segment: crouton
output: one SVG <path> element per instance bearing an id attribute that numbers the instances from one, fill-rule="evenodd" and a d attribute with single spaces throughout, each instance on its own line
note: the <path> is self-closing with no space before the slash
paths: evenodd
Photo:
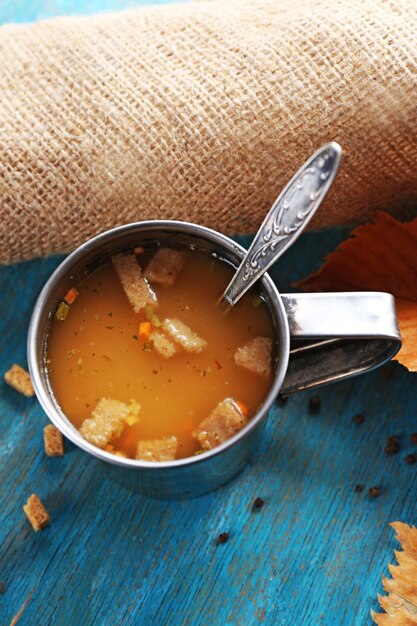
<path id="1" fill-rule="evenodd" d="M 253 339 L 243 346 L 238 348 L 234 356 L 234 360 L 237 365 L 255 374 L 263 376 L 269 376 L 272 371 L 271 353 L 272 351 L 272 341 L 270 338 L 258 337 Z"/>
<path id="2" fill-rule="evenodd" d="M 170 461 L 175 459 L 177 447 L 177 440 L 175 436 L 158 439 L 141 441 L 138 443 L 136 459 L 147 461 Z"/>
<path id="3" fill-rule="evenodd" d="M 141 406 L 140 404 L 135 401 L 137 400 L 132 399 L 129 404 L 128 407 L 129 411 L 129 415 L 125 420 L 125 421 L 128 426 L 132 426 L 139 423 L 140 419 L 139 414 L 141 410 Z"/>
<path id="4" fill-rule="evenodd" d="M 175 345 L 164 335 L 161 332 L 155 331 L 151 333 L 150 338 L 149 338 L 153 345 L 153 347 L 162 357 L 169 358 L 173 356 L 177 353 L 177 349 Z"/>
<path id="5" fill-rule="evenodd" d="M 150 261 L 144 273 L 145 277 L 151 282 L 165 286 L 171 286 L 175 281 L 178 275 L 182 271 L 185 261 L 185 253 L 177 250 L 162 247 L 155 254 Z"/>
<path id="6" fill-rule="evenodd" d="M 217 446 L 226 441 L 236 434 L 247 423 L 247 419 L 239 405 L 231 398 L 227 398 L 218 404 L 209 416 L 201 422 L 193 432 L 193 437 L 197 439 L 201 446 L 205 450 L 209 450 Z"/>
<path id="7" fill-rule="evenodd" d="M 44 427 L 44 445 L 45 451 L 48 456 L 64 456 L 64 445 L 62 433 L 52 424 L 48 424 L 48 425 Z"/>
<path id="8" fill-rule="evenodd" d="M 134 254 L 123 254 L 123 253 L 112 257 L 112 263 L 118 275 L 126 295 L 135 312 L 138 313 L 144 309 L 147 305 L 157 306 L 157 301 L 156 296 L 150 287 L 147 279 L 142 276 L 142 272 Z"/>
<path id="9" fill-rule="evenodd" d="M 199 353 L 206 347 L 207 343 L 204 339 L 201 338 L 185 324 L 179 320 L 174 318 L 168 319 L 168 318 L 163 321 L 162 326 L 164 332 L 168 335 L 185 350 L 192 353 Z"/>
<path id="10" fill-rule="evenodd" d="M 16 390 L 27 397 L 32 397 L 35 393 L 29 373 L 19 365 L 13 364 L 11 368 L 4 374 L 4 378 L 7 383 Z"/>
<path id="11" fill-rule="evenodd" d="M 50 525 L 50 519 L 48 514 L 39 498 L 36 494 L 32 494 L 28 499 L 27 503 L 22 507 L 33 528 L 37 532 Z"/>
<path id="12" fill-rule="evenodd" d="M 122 402 L 109 398 L 102 397 L 92 412 L 92 417 L 84 420 L 79 430 L 80 434 L 89 442 L 99 447 L 103 447 L 110 442 L 112 438 L 120 436 L 125 426 L 125 421 L 131 412 L 128 406 Z"/>

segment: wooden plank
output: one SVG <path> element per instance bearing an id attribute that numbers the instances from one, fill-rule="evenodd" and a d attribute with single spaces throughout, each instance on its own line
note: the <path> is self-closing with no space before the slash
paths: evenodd
<path id="1" fill-rule="evenodd" d="M 107 478 L 106 468 L 67 442 L 64 458 L 47 458 L 43 452 L 42 429 L 47 420 L 35 399 L 25 399 L 1 382 L 0 416 L 2 427 L 0 478 L 2 488 L 0 578 L 7 589 L 0 597 L 0 623 L 8 625 L 24 606 L 18 624 L 182 625 L 265 624 L 277 626 L 293 624 L 353 626 L 370 622 L 370 609 L 377 607 L 376 598 L 395 544 L 388 522 L 398 519 L 416 524 L 417 467 L 405 465 L 404 456 L 414 449 L 407 437 L 417 429 L 415 393 L 416 375 L 393 363 L 389 381 L 377 372 L 321 390 L 322 408 L 315 416 L 308 413 L 309 392 L 291 397 L 285 407 L 275 406 L 268 421 L 261 449 L 246 471 L 228 486 L 208 496 L 184 502 L 153 501 L 125 491 Z M 37 293 L 59 259 L 55 258 L 0 268 L 2 303 L 0 329 L 3 342 L 0 361 L 2 372 L 14 361 L 24 364 L 27 321 Z M 283 290 L 289 290 L 291 281 L 314 269 L 345 232 L 335 230 L 304 235 L 273 273 Z M 34 534 L 21 509 L 31 492 L 37 492 L 51 515 L 51 528 Z M 383 453 L 387 435 L 399 434 L 402 452 L 390 458 Z M 263 509 L 252 514 L 252 500 L 259 495 L 266 501 Z M 368 487 L 380 484 L 381 496 L 373 501 L 367 495 Z M 230 540 L 222 546 L 215 543 L 218 533 L 229 532 Z M 351 417 L 361 411 L 366 421 L 358 426 Z M 357 482 L 366 485 L 362 494 L 353 491 Z"/>

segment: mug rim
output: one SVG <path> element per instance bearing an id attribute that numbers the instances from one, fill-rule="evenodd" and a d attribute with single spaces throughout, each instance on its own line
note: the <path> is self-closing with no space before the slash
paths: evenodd
<path id="1" fill-rule="evenodd" d="M 119 457 L 96 446 L 84 439 L 62 410 L 53 392 L 52 386 L 48 391 L 40 370 L 42 366 L 38 360 L 38 340 L 41 332 L 43 344 L 47 333 L 41 329 L 41 322 L 49 296 L 54 292 L 60 281 L 76 263 L 101 244 L 109 243 L 118 236 L 137 231 L 139 239 L 141 231 L 164 230 L 172 231 L 174 238 L 176 231 L 215 243 L 222 249 L 232 254 L 239 264 L 247 250 L 229 237 L 213 229 L 186 221 L 168 220 L 148 220 L 128 223 L 105 231 L 89 239 L 80 245 L 65 258 L 52 273 L 42 288 L 35 303 L 29 324 L 27 344 L 28 367 L 37 398 L 50 421 L 75 445 L 82 450 L 107 463 L 134 470 L 158 470 L 176 468 L 202 463 L 220 454 L 248 436 L 267 415 L 281 388 L 288 366 L 290 343 L 290 334 L 286 311 L 277 287 L 266 272 L 259 281 L 271 300 L 267 304 L 271 317 L 274 309 L 280 319 L 278 336 L 274 343 L 279 346 L 280 356 L 275 369 L 272 383 L 262 405 L 238 433 L 223 443 L 198 455 L 170 461 L 145 461 Z"/>

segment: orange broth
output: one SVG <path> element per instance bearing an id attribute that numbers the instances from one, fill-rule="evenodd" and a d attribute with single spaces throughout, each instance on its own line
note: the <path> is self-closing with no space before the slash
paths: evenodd
<path id="1" fill-rule="evenodd" d="M 181 352 L 168 360 L 153 350 L 146 350 L 145 342 L 138 334 L 139 323 L 147 318 L 133 311 L 110 261 L 82 279 L 75 286 L 79 292 L 64 321 L 52 320 L 48 342 L 48 365 L 50 382 L 56 398 L 63 411 L 78 429 L 102 397 L 110 397 L 128 404 L 132 398 L 141 405 L 139 422 L 131 426 L 126 425 L 121 436 L 111 442 L 115 449 L 134 459 L 138 441 L 176 435 L 178 442 L 177 458 L 191 456 L 201 448 L 191 432 L 223 398 L 230 397 L 247 405 L 249 418 L 254 415 L 266 396 L 272 381 L 272 376 L 259 376 L 236 366 L 233 356 L 237 348 L 256 336 L 273 337 L 273 328 L 267 305 L 252 290 L 245 295 L 235 308 L 226 313 L 217 302 L 234 272 L 232 267 L 208 254 L 189 250 L 184 268 L 171 287 L 152 285 L 159 304 L 155 311 L 161 320 L 167 317 L 180 319 L 208 343 L 200 354 Z M 157 247 L 137 257 L 142 268 Z"/>

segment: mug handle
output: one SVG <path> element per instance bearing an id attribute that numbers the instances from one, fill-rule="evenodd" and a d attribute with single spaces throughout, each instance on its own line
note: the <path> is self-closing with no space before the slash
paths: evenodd
<path id="1" fill-rule="evenodd" d="M 311 388 L 360 374 L 373 369 L 392 359 L 401 347 L 401 336 L 399 330 L 394 296 L 381 292 L 343 292 L 333 293 L 281 294 L 288 318 L 291 341 L 289 364 L 281 390 L 282 394 L 287 395 L 300 390 Z"/>

